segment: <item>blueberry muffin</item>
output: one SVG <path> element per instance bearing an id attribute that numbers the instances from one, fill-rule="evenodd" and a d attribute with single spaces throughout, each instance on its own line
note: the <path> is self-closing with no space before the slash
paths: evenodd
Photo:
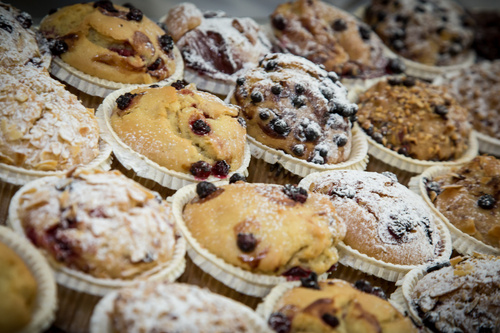
<path id="1" fill-rule="evenodd" d="M 470 162 L 459 168 L 455 168 L 444 174 L 425 180 L 426 189 L 430 199 L 435 206 L 449 221 L 453 225 L 463 232 L 495 248 L 500 248 L 500 161 L 492 156 L 478 156 Z"/>
<path id="2" fill-rule="evenodd" d="M 247 132 L 254 139 L 270 148 L 281 150 L 294 157 L 318 164 L 333 164 L 346 161 L 349 157 L 352 144 L 351 126 L 357 111 L 357 106 L 348 101 L 346 90 L 338 80 L 338 76 L 333 72 L 328 72 L 304 58 L 288 54 L 268 54 L 260 62 L 259 66 L 247 72 L 237 80 L 237 85 L 230 102 L 241 107 L 241 113 L 247 123 Z"/>
<path id="3" fill-rule="evenodd" d="M 318 274 L 326 273 L 338 260 L 336 245 L 344 237 L 345 229 L 343 221 L 339 219 L 332 204 L 326 196 L 308 192 L 304 189 L 291 185 L 284 186 L 268 184 L 245 183 L 240 180 L 235 183 L 217 187 L 211 183 L 202 182 L 197 185 L 197 195 L 183 207 L 182 218 L 192 237 L 198 242 L 200 247 L 220 258 L 226 263 L 254 273 L 278 276 L 282 275 L 291 278 L 297 278 L 312 271 Z"/>
<path id="4" fill-rule="evenodd" d="M 0 163 L 11 165 L 31 170 L 46 171 L 66 170 L 80 164 L 87 164 L 97 157 L 99 150 L 99 129 L 92 109 L 86 109 L 76 97 L 65 90 L 63 85 L 52 79 L 46 71 L 30 66 L 13 68 L 0 68 Z"/>
<path id="5" fill-rule="evenodd" d="M 472 45 L 474 36 L 474 21 L 466 11 L 455 2 L 448 0 L 430 0 L 426 1 L 414 0 L 372 0 L 370 5 L 366 9 L 364 19 L 381 38 L 392 51 L 405 58 L 422 64 L 436 66 L 445 66 L 463 63 L 468 55 Z"/>
<path id="6" fill-rule="evenodd" d="M 468 149 L 471 126 L 467 110 L 458 103 L 445 87 L 434 86 L 411 77 L 404 78 L 393 78 L 380 82 L 359 96 L 359 109 L 358 116 L 361 127 L 374 141 L 404 156 L 419 160 L 432 161 L 444 161 L 455 160 L 461 157 Z"/>
<path id="7" fill-rule="evenodd" d="M 176 70 L 176 64 L 173 51 L 174 45 L 172 38 L 151 20 L 144 16 L 140 10 L 132 6 L 126 7 L 116 6 L 107 0 L 102 0 L 91 3 L 77 4 L 61 8 L 44 18 L 40 26 L 40 31 L 48 40 L 52 54 L 61 58 L 66 63 L 80 71 L 93 77 L 121 83 L 134 84 L 158 82 L 172 76 Z"/>
<path id="8" fill-rule="evenodd" d="M 21 225 L 25 234 L 36 247 L 40 249 L 56 268 L 63 266 L 91 276 L 95 278 L 129 280 L 146 277 L 159 268 L 166 265 L 173 256 L 175 247 L 178 241 L 170 205 L 162 200 L 157 193 L 153 193 L 116 171 L 107 172 L 78 169 L 70 172 L 64 177 L 54 177 L 46 178 L 27 190 L 21 190 L 17 204 L 17 219 Z"/>
<path id="9" fill-rule="evenodd" d="M 273 311 L 268 317 L 268 324 L 276 332 L 288 332 L 292 333 L 305 332 L 367 332 L 381 333 L 398 332 L 418 332 L 409 318 L 404 317 L 400 312 L 389 303 L 383 291 L 378 287 L 372 287 L 369 282 L 362 280 L 357 281 L 354 285 L 342 280 L 335 279 L 317 282 L 312 278 L 302 279 L 301 286 L 290 287 L 274 302 Z"/>
<path id="10" fill-rule="evenodd" d="M 304 57 L 317 64 L 325 66 L 327 71 L 334 71 L 342 77 L 353 78 L 366 78 L 379 77 L 386 74 L 399 74 L 405 69 L 403 64 L 397 59 L 389 59 L 383 52 L 383 42 L 373 33 L 369 27 L 350 14 L 323 2 L 315 0 L 298 0 L 294 2 L 284 3 L 278 6 L 271 16 L 271 24 L 278 46 L 291 53 Z"/>
<path id="11" fill-rule="evenodd" d="M 135 151 L 161 166 L 170 170 L 192 175 L 197 179 L 205 179 L 212 175 L 223 179 L 242 166 L 245 151 L 246 131 L 243 123 L 238 117 L 238 109 L 225 103 L 217 97 L 209 93 L 198 91 L 193 84 L 186 86 L 185 82 L 177 81 L 173 86 L 138 88 L 119 96 L 112 112 L 110 122 L 113 130 L 122 142 Z"/>
<path id="12" fill-rule="evenodd" d="M 170 10 L 164 22 L 173 39 L 183 56 L 186 68 L 196 71 L 201 76 L 233 84 L 241 73 L 257 64 L 260 58 L 271 51 L 271 44 L 259 25 L 251 18 L 234 18 L 228 17 L 222 12 L 202 12 L 192 3 L 183 3 Z"/>
<path id="13" fill-rule="evenodd" d="M 500 257 L 475 254 L 474 256 L 452 258 L 447 265 L 439 265 L 427 270 L 427 274 L 417 281 L 410 295 L 410 305 L 415 309 L 426 328 L 433 332 L 497 332 L 500 325 Z"/>

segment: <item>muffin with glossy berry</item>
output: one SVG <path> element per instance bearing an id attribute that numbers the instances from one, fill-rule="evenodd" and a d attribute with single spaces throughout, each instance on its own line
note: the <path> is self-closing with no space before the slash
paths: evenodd
<path id="1" fill-rule="evenodd" d="M 172 38 L 138 9 L 132 6 L 124 7 L 116 5 L 107 0 L 101 0 L 91 3 L 77 4 L 61 8 L 45 17 L 40 24 L 40 31 L 48 39 L 51 52 L 55 58 L 52 74 L 78 89 L 90 95 L 104 97 L 112 91 L 133 84 L 143 84 L 176 80 L 182 77 L 183 65 L 181 57 L 173 42 Z"/>
<path id="2" fill-rule="evenodd" d="M 353 168 L 365 168 L 366 144 L 351 127 L 356 120 L 357 105 L 348 102 L 346 89 L 339 81 L 337 74 L 325 70 L 307 59 L 289 54 L 269 54 L 260 60 L 259 66 L 248 71 L 238 79 L 234 92 L 230 97 L 231 103 L 240 106 L 242 117 L 246 120 L 248 133 L 253 155 L 270 163 L 278 162 L 291 172 L 303 177 L 310 172 L 327 169 L 344 167 Z"/>
<path id="3" fill-rule="evenodd" d="M 474 21 L 468 12 L 457 3 L 449 0 L 431 0 L 427 1 L 413 0 L 372 0 L 364 13 L 364 19 L 380 37 L 388 48 L 402 57 L 407 65 L 407 73 L 431 80 L 435 76 L 460 67 L 466 67 L 474 62 L 474 52 L 470 51 L 474 38 Z"/>
<path id="4" fill-rule="evenodd" d="M 224 179 L 236 172 L 245 173 L 250 157 L 246 143 L 246 133 L 244 121 L 239 118 L 237 108 L 226 104 L 216 96 L 206 92 L 198 91 L 194 85 L 186 85 L 186 81 L 178 81 L 171 86 L 153 86 L 120 90 L 108 96 L 98 110 L 98 114 L 105 132 L 102 136 L 112 144 L 114 152 L 121 164 L 128 169 L 132 168 L 139 176 L 153 180 L 162 185 L 171 189 L 177 189 L 187 184 L 207 179 L 212 180 Z"/>
<path id="5" fill-rule="evenodd" d="M 229 287 L 247 295 L 262 296 L 273 286 L 288 279 L 297 279 L 313 272 L 319 275 L 327 273 L 338 260 L 337 244 L 345 236 L 345 226 L 343 221 L 338 218 L 334 207 L 326 196 L 311 193 L 302 188 L 291 185 L 281 185 L 257 183 L 246 183 L 234 177 L 230 184 L 224 183 L 216 184 L 205 182 L 188 186 L 176 192 L 174 199 L 174 214 L 182 232 L 186 237 L 192 249 L 189 254 L 193 262 L 206 272 Z"/>

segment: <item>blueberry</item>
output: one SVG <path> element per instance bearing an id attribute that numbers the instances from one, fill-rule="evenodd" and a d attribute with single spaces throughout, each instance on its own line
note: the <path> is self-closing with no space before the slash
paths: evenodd
<path id="1" fill-rule="evenodd" d="M 435 105 L 434 108 L 434 112 L 439 115 L 441 116 L 445 116 L 448 112 L 449 111 L 447 107 L 444 105 Z"/>
<path id="2" fill-rule="evenodd" d="M 296 144 L 298 145 L 293 146 L 292 151 L 295 155 L 299 156 L 303 156 L 305 151 L 305 146 L 301 144 Z"/>
<path id="3" fill-rule="evenodd" d="M 397 152 L 400 154 L 408 157 L 409 156 L 409 152 L 407 148 L 405 147 L 400 147 Z"/>
<path id="4" fill-rule="evenodd" d="M 212 169 L 212 174 L 217 177 L 222 178 L 227 176 L 229 172 L 230 168 L 230 165 L 224 160 L 220 160 L 216 162 Z"/>
<path id="5" fill-rule="evenodd" d="M 306 100 L 305 96 L 301 95 L 300 96 L 296 96 L 292 101 L 293 106 L 297 108 L 299 108 L 305 105 L 306 105 Z"/>
<path id="6" fill-rule="evenodd" d="M 296 84 L 295 87 L 295 91 L 297 95 L 301 95 L 305 92 L 305 88 L 304 86 L 300 84 Z"/>
<path id="7" fill-rule="evenodd" d="M 416 80 L 412 77 L 406 77 L 403 81 L 403 85 L 407 87 L 411 87 L 415 86 L 416 82 Z"/>
<path id="8" fill-rule="evenodd" d="M 68 51 L 68 46 L 65 41 L 56 39 L 51 39 L 48 44 L 51 52 L 54 56 L 60 55 Z"/>
<path id="9" fill-rule="evenodd" d="M 382 175 L 383 175 L 389 178 L 394 182 L 398 182 L 398 180 L 397 176 L 393 173 L 388 171 L 384 171 L 383 173 L 382 171 Z"/>
<path id="10" fill-rule="evenodd" d="M 199 161 L 192 164 L 190 170 L 191 174 L 196 177 L 201 179 L 205 179 L 209 177 L 211 173 L 212 169 L 212 168 L 209 163 L 208 163 L 204 161 Z"/>
<path id="11" fill-rule="evenodd" d="M 311 272 L 309 276 L 300 278 L 301 283 L 302 287 L 313 289 L 320 290 L 320 289 L 317 278 L 318 278 L 317 274 L 315 272 Z"/>
<path id="12" fill-rule="evenodd" d="M 387 81 L 388 84 L 392 86 L 395 86 L 402 85 L 402 80 L 399 78 L 389 78 Z"/>
<path id="13" fill-rule="evenodd" d="M 239 86 L 241 86 L 245 83 L 246 79 L 245 77 L 238 77 L 236 81 L 236 84 Z"/>
<path id="14" fill-rule="evenodd" d="M 127 14 L 126 15 L 127 20 L 140 22 L 142 20 L 143 16 L 143 15 L 142 11 L 136 8 L 131 8 Z"/>
<path id="15" fill-rule="evenodd" d="M 332 23 L 332 27 L 334 31 L 340 32 L 344 31 L 347 29 L 347 25 L 345 21 L 342 19 L 337 19 Z"/>
<path id="16" fill-rule="evenodd" d="M 275 95 L 279 95 L 282 91 L 282 87 L 279 85 L 275 85 L 271 87 L 271 92 Z"/>
<path id="17" fill-rule="evenodd" d="M 148 70 L 150 71 L 154 71 L 156 70 L 162 65 L 163 61 L 161 58 L 157 58 L 152 64 L 147 67 Z"/>
<path id="18" fill-rule="evenodd" d="M 32 26 L 32 17 L 28 14 L 29 13 L 23 12 L 16 16 L 16 20 L 20 23 L 23 28 L 28 29 Z"/>
<path id="19" fill-rule="evenodd" d="M 370 28 L 363 24 L 360 24 L 358 28 L 359 33 L 362 39 L 366 41 L 370 39 L 371 32 Z"/>
<path id="20" fill-rule="evenodd" d="M 383 135 L 381 133 L 377 132 L 375 132 L 374 134 L 373 132 L 372 138 L 378 143 L 382 144 L 383 142 Z"/>
<path id="21" fill-rule="evenodd" d="M 334 72 L 329 72 L 328 74 L 328 78 L 333 82 L 335 83 L 339 81 L 339 79 L 338 75 Z"/>
<path id="22" fill-rule="evenodd" d="M 488 210 L 492 209 L 495 206 L 496 202 L 495 198 L 491 195 L 487 194 L 486 195 L 482 195 L 478 200 L 477 203 L 480 208 Z"/>
<path id="23" fill-rule="evenodd" d="M 338 147 L 342 147 L 344 146 L 348 143 L 348 139 L 346 135 L 344 134 L 337 134 L 333 136 L 333 141 Z"/>
<path id="24" fill-rule="evenodd" d="M 208 123 L 207 123 L 202 119 L 198 119 L 191 124 L 191 128 L 193 132 L 194 133 L 198 135 L 205 135 L 211 132 L 211 128 Z"/>
<path id="25" fill-rule="evenodd" d="M 170 35 L 166 34 L 165 34 L 159 37 L 159 43 L 162 49 L 165 53 L 169 53 L 174 47 L 174 43 L 172 38 Z"/>
<path id="26" fill-rule="evenodd" d="M 427 191 L 432 191 L 439 195 L 441 193 L 441 189 L 440 184 L 434 181 L 430 181 L 426 183 L 426 187 Z"/>
<path id="27" fill-rule="evenodd" d="M 280 312 L 275 312 L 270 315 L 270 316 L 268 320 L 268 325 L 277 333 L 289 333 L 291 329 L 291 320 L 284 314 Z"/>
<path id="28" fill-rule="evenodd" d="M 243 117 L 238 117 L 238 119 L 237 120 L 240 125 L 244 128 L 248 127 L 247 126 L 246 121 Z"/>
<path id="29" fill-rule="evenodd" d="M 371 293 L 372 291 L 372 286 L 368 281 L 364 280 L 357 280 L 354 285 L 354 287 L 361 291 L 368 293 Z"/>
<path id="30" fill-rule="evenodd" d="M 322 165 L 326 162 L 325 161 L 324 158 L 318 155 L 314 155 L 311 159 L 310 162 L 315 164 Z"/>
<path id="31" fill-rule="evenodd" d="M 203 181 L 199 183 L 198 183 L 196 187 L 196 192 L 201 199 L 205 198 L 216 191 L 217 189 L 217 187 L 213 184 L 209 182 Z"/>
<path id="32" fill-rule="evenodd" d="M 387 300 L 387 296 L 383 290 L 382 288 L 378 287 L 373 287 L 371 293 L 372 294 L 385 300 Z"/>
<path id="33" fill-rule="evenodd" d="M 13 30 L 12 26 L 2 21 L 0 21 L 0 29 L 2 29 L 8 32 L 8 33 L 12 33 L 13 31 Z"/>
<path id="34" fill-rule="evenodd" d="M 266 71 L 271 71 L 275 70 L 278 66 L 278 63 L 274 60 L 270 60 L 266 63 L 265 68 Z"/>
<path id="35" fill-rule="evenodd" d="M 288 196 L 291 199 L 297 202 L 303 203 L 307 200 L 308 194 L 307 190 L 304 189 L 304 188 L 289 184 L 285 184 L 283 188 L 283 191 L 287 197 Z"/>
<path id="36" fill-rule="evenodd" d="M 313 142 L 317 140 L 319 138 L 320 134 L 315 127 L 309 126 L 304 129 L 304 136 L 305 134 L 306 141 Z"/>
<path id="37" fill-rule="evenodd" d="M 237 238 L 237 245 L 239 249 L 243 252 L 247 253 L 251 252 L 255 249 L 257 244 L 257 240 L 253 234 L 251 233 L 238 233 Z"/>
<path id="38" fill-rule="evenodd" d="M 149 88 L 157 88 L 160 86 L 156 84 L 152 84 L 154 85 L 150 85 Z"/>
<path id="39" fill-rule="evenodd" d="M 331 100 L 333 97 L 333 91 L 326 89 L 321 89 L 321 92 L 324 97 L 328 100 Z"/>
<path id="40" fill-rule="evenodd" d="M 177 80 L 177 81 L 171 84 L 171 86 L 175 88 L 176 90 L 180 90 L 184 88 L 188 85 L 188 82 L 184 80 Z"/>
<path id="41" fill-rule="evenodd" d="M 109 12 L 117 12 L 119 11 L 115 9 L 111 1 L 107 0 L 102 0 L 94 2 L 93 7 L 96 8 L 101 8 Z"/>
<path id="42" fill-rule="evenodd" d="M 483 324 L 479 327 L 478 332 L 479 333 L 491 333 L 495 332 L 495 327 L 493 326 L 487 326 L 487 324 Z"/>
<path id="43" fill-rule="evenodd" d="M 234 173 L 230 178 L 229 182 L 230 184 L 234 183 L 238 181 L 241 181 L 246 182 L 246 177 L 239 173 Z"/>
<path id="44" fill-rule="evenodd" d="M 263 109 L 259 111 L 259 117 L 260 119 L 265 121 L 266 120 L 270 118 L 271 114 L 271 112 L 267 109 Z"/>
<path id="45" fill-rule="evenodd" d="M 423 324 L 432 331 L 435 332 L 437 331 L 436 328 L 435 324 L 439 321 L 439 314 L 435 312 L 431 311 L 426 313 L 425 314 L 422 319 Z"/>
<path id="46" fill-rule="evenodd" d="M 125 110 L 130 104 L 135 96 L 138 94 L 126 93 L 125 94 L 120 96 L 116 99 L 117 107 L 121 110 Z"/>
<path id="47" fill-rule="evenodd" d="M 321 316 L 322 321 L 326 323 L 328 325 L 333 328 L 335 328 L 340 324 L 339 319 L 335 316 L 328 313 L 326 313 Z"/>
<path id="48" fill-rule="evenodd" d="M 391 59 L 390 59 L 386 67 L 386 71 L 387 70 L 389 74 L 400 74 L 404 72 L 406 68 L 406 67 L 403 61 L 402 61 L 398 58 L 393 58 Z"/>
<path id="49" fill-rule="evenodd" d="M 328 149 L 325 147 L 319 147 L 321 148 L 316 148 L 316 150 L 319 154 L 321 157 L 326 158 L 328 154 Z"/>
<path id="50" fill-rule="evenodd" d="M 263 96 L 261 92 L 259 91 L 253 91 L 251 95 L 251 99 L 253 103 L 258 103 L 262 102 L 263 98 Z"/>
<path id="51" fill-rule="evenodd" d="M 273 17 L 271 22 L 274 28 L 275 28 L 278 30 L 284 30 L 286 26 L 286 21 L 284 17 L 281 15 L 279 14 Z"/>
<path id="52" fill-rule="evenodd" d="M 287 136 L 290 132 L 290 128 L 288 124 L 283 120 L 278 118 L 274 118 L 269 124 L 271 129 L 278 134 L 282 136 Z"/>

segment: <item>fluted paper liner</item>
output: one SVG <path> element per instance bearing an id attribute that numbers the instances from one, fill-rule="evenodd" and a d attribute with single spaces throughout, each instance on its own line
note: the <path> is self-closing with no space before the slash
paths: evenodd
<path id="1" fill-rule="evenodd" d="M 0 226 L 0 241 L 6 245 L 19 255 L 33 275 L 37 283 L 37 295 L 31 319 L 28 325 L 16 333 L 35 333 L 44 332 L 50 326 L 54 319 L 57 306 L 57 299 L 56 284 L 54 278 L 47 262 L 31 243 L 27 240 L 6 227 Z"/>
<path id="2" fill-rule="evenodd" d="M 116 106 L 116 99 L 120 96 L 139 87 L 139 85 L 116 91 L 107 96 L 103 102 L 99 107 L 96 114 L 101 132 L 101 137 L 111 144 L 113 152 L 122 165 L 127 169 L 132 169 L 138 176 L 153 180 L 163 186 L 176 190 L 184 186 L 202 181 L 189 174 L 170 170 L 160 165 L 141 154 L 135 151 L 123 142 L 117 135 L 113 129 L 110 120 L 112 111 Z M 235 173 L 239 173 L 247 175 L 247 168 L 250 162 L 250 149 L 246 144 L 242 165 L 236 170 L 229 173 L 228 177 Z M 211 176 L 203 180 L 210 181 L 218 181 L 219 178 Z"/>
<path id="3" fill-rule="evenodd" d="M 410 182 L 410 189 L 421 196 L 434 214 L 440 218 L 449 230 L 451 235 L 453 247 L 458 253 L 465 255 L 471 255 L 475 252 L 486 254 L 500 256 L 500 249 L 489 245 L 463 232 L 453 225 L 435 206 L 431 201 L 428 195 L 424 182 L 424 178 L 431 180 L 432 179 L 438 176 L 453 172 L 453 168 L 437 166 L 428 169 L 420 175 L 412 178 Z"/>
<path id="4" fill-rule="evenodd" d="M 187 82 L 191 83 L 195 83 L 198 89 L 210 92 L 216 94 L 225 96 L 234 88 L 235 82 L 228 80 L 219 80 L 215 79 L 205 76 L 200 75 L 197 71 L 189 68 L 185 68 L 184 73 L 184 78 Z"/>
<path id="5" fill-rule="evenodd" d="M 372 257 L 358 251 L 342 241 L 338 244 L 339 256 L 339 262 L 344 265 L 381 278 L 390 281 L 396 282 L 405 276 L 411 270 L 419 267 L 428 265 L 428 263 L 424 263 L 420 265 L 402 265 L 389 263 Z M 450 234 L 443 221 L 437 216 L 433 214 L 435 225 L 441 237 L 443 248 L 440 254 L 433 261 L 434 263 L 449 259 L 452 252 L 452 244 Z M 301 181 L 298 186 L 308 189 L 318 179 L 329 173 L 327 172 L 312 174 Z"/>
<path id="6" fill-rule="evenodd" d="M 115 279 L 97 278 L 74 269 L 71 269 L 59 263 L 48 254 L 46 257 L 54 272 L 57 283 L 69 289 L 91 295 L 102 296 L 111 291 L 124 287 L 133 285 L 139 281 L 147 279 L 156 280 L 160 279 L 165 280 L 174 280 L 180 276 L 183 272 L 185 267 L 185 261 L 186 243 L 184 238 L 180 234 L 176 242 L 173 257 L 167 262 L 163 263 L 152 269 L 143 273 L 141 276 L 131 280 Z M 9 209 L 9 215 L 7 221 L 8 226 L 20 235 L 27 237 L 24 229 L 18 215 L 19 203 L 20 198 L 24 192 L 42 185 L 55 177 L 46 177 L 31 182 L 22 187 L 13 197 Z M 43 248 L 39 250 L 43 253 Z"/>
<path id="7" fill-rule="evenodd" d="M 93 76 L 87 74 L 77 69 L 66 63 L 59 57 L 55 57 L 51 64 L 50 73 L 58 79 L 63 81 L 75 88 L 89 95 L 95 96 L 104 97 L 116 90 L 128 87 L 142 85 L 140 84 L 129 84 L 106 80 Z M 169 77 L 162 81 L 149 83 L 149 85 L 154 84 L 169 84 L 183 78 L 184 65 L 181 53 L 175 45 L 173 50 L 175 65 L 176 65 L 175 72 Z"/>

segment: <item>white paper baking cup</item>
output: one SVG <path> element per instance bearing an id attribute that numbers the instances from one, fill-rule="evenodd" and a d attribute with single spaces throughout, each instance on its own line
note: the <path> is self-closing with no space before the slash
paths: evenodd
<path id="1" fill-rule="evenodd" d="M 113 130 L 110 119 L 113 110 L 116 106 L 116 99 L 125 93 L 138 88 L 138 86 L 134 86 L 116 91 L 107 96 L 103 102 L 99 107 L 96 114 L 101 132 L 100 134 L 103 139 L 110 143 L 114 154 L 123 166 L 127 169 L 132 169 L 138 176 L 152 180 L 165 187 L 175 190 L 182 188 L 184 186 L 202 181 L 189 174 L 170 170 L 164 167 L 135 151 L 123 142 Z M 245 145 L 245 151 L 241 166 L 236 170 L 229 173 L 228 177 L 235 173 L 240 173 L 246 176 L 248 173 L 247 169 L 251 158 L 249 145 Z M 203 180 L 212 182 L 220 180 L 218 177 L 210 176 Z"/>
<path id="2" fill-rule="evenodd" d="M 51 324 L 54 320 L 57 307 L 57 297 L 56 284 L 51 270 L 45 259 L 30 242 L 25 239 L 6 227 L 0 226 L 0 241 L 6 245 L 19 255 L 33 275 L 37 283 L 37 295 L 30 323 L 17 333 L 37 333 L 44 332 Z"/>
<path id="3" fill-rule="evenodd" d="M 390 281 L 396 282 L 401 279 L 411 270 L 419 267 L 428 265 L 428 263 L 424 263 L 420 265 L 406 265 L 392 264 L 369 256 L 355 249 L 341 241 L 337 247 L 339 251 L 339 262 L 344 265 L 381 278 Z M 452 252 L 452 243 L 450 234 L 443 221 L 437 215 L 433 214 L 435 224 L 443 244 L 443 248 L 439 256 L 434 259 L 433 264 L 449 260 Z M 298 186 L 308 189 L 316 180 L 328 175 L 328 172 L 310 174 L 300 182 Z"/>
<path id="4" fill-rule="evenodd" d="M 110 315 L 113 310 L 114 302 L 119 292 L 115 291 L 105 296 L 97 305 L 94 310 L 90 323 L 90 333 L 114 333 L 112 326 L 112 319 Z M 222 301 L 231 303 L 233 308 L 238 308 L 238 311 L 241 311 L 241 316 L 251 324 L 251 332 L 268 333 L 273 333 L 267 326 L 266 322 L 262 320 L 258 314 L 244 304 L 218 294 L 214 294 L 214 297 L 219 298 L 224 298 Z M 207 331 L 210 331 L 210 327 L 206 327 Z"/>
<path id="5" fill-rule="evenodd" d="M 500 256 L 500 249 L 489 245 L 463 232 L 453 225 L 435 206 L 431 201 L 428 195 L 424 182 L 424 178 L 431 180 L 432 179 L 438 176 L 453 172 L 453 168 L 447 167 L 436 166 L 426 170 L 420 175 L 412 178 L 409 185 L 410 189 L 422 197 L 428 206 L 433 212 L 437 216 L 441 219 L 450 232 L 454 249 L 461 254 L 467 255 L 471 255 L 475 252 L 491 255 Z"/>
<path id="6" fill-rule="evenodd" d="M 134 86 L 138 86 L 141 84 L 127 84 L 103 79 L 89 75 L 73 67 L 66 63 L 59 57 L 54 57 L 50 69 L 50 73 L 58 79 L 63 81 L 81 91 L 89 95 L 103 97 L 105 97 L 113 91 L 124 88 Z M 149 85 L 162 83 L 163 84 L 169 84 L 183 78 L 184 65 L 180 51 L 174 46 L 173 52 L 175 64 L 176 65 L 175 72 L 169 77 L 162 81 L 158 82 L 149 83 Z"/>
<path id="7" fill-rule="evenodd" d="M 67 173 L 69 170 L 53 171 L 45 171 L 31 170 L 2 163 L 0 163 L 0 181 L 16 185 L 23 185 L 29 182 L 43 177 L 52 176 L 61 176 Z M 82 167 L 92 169 L 100 169 L 105 171 L 109 170 L 112 162 L 111 155 L 111 145 L 101 139 L 99 141 L 99 154 L 88 164 L 80 166 Z"/>
<path id="8" fill-rule="evenodd" d="M 219 80 L 211 78 L 207 76 L 200 75 L 197 71 L 186 67 L 184 71 L 184 78 L 187 82 L 191 83 L 195 83 L 198 89 L 220 95 L 226 96 L 234 87 L 236 83 L 230 80 Z"/>
<path id="9" fill-rule="evenodd" d="M 102 296 L 113 290 L 133 285 L 142 280 L 168 280 L 172 281 L 179 277 L 183 272 L 185 268 L 185 261 L 186 243 L 184 238 L 179 234 L 175 246 L 173 256 L 169 261 L 161 264 L 146 272 L 141 276 L 131 280 L 97 278 L 74 269 L 71 269 L 59 263 L 48 254 L 46 257 L 54 273 L 57 283 L 69 289 L 91 295 Z M 31 182 L 23 186 L 13 197 L 9 209 L 9 215 L 7 221 L 7 225 L 12 228 L 15 232 L 27 238 L 26 234 L 18 215 L 19 203 L 20 198 L 24 192 L 38 187 L 50 181 L 54 180 L 55 177 L 45 177 Z M 42 253 L 44 249 L 39 249 Z"/>

